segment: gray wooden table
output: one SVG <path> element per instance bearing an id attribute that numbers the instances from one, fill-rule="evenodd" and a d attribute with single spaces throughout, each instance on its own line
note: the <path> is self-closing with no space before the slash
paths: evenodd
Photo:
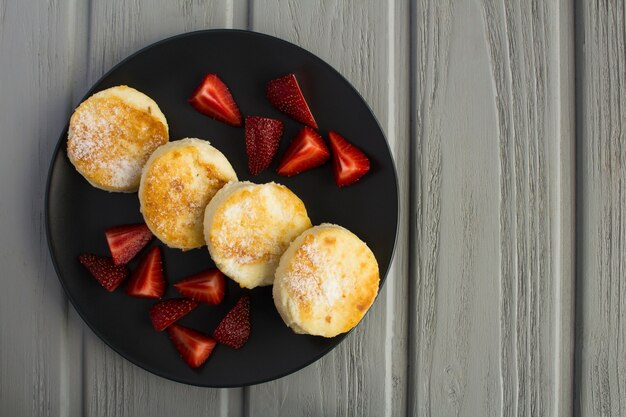
<path id="1" fill-rule="evenodd" d="M 419 0 L 415 1 L 369 0 L 248 0 L 0 0 L 0 416 L 335 416 L 531 416 L 626 416 L 626 29 L 624 0 Z M 72 110 L 92 83 L 122 58 L 152 42 L 186 31 L 221 27 L 250 29 L 286 39 L 319 55 L 350 80 L 370 104 L 387 134 L 400 178 L 401 227 L 395 259 L 386 284 L 370 314 L 340 347 L 313 365 L 280 380 L 242 389 L 205 389 L 186 386 L 156 377 L 122 359 L 88 330 L 67 301 L 52 268 L 43 227 L 44 187 L 52 150 Z"/>

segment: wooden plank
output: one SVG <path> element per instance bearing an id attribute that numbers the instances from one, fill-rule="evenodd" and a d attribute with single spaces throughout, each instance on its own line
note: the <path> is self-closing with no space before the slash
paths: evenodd
<path id="1" fill-rule="evenodd" d="M 85 36 L 85 26 L 77 25 L 74 19 L 82 13 L 82 6 L 74 1 L 25 2 L 5 0 L 0 2 L 0 54 L 3 58 L 0 67 L 0 124 L 3 134 L 0 156 L 0 184 L 3 196 L 0 200 L 0 264 L 2 268 L 2 290 L 0 294 L 0 416 L 34 415 L 39 416 L 79 414 L 80 392 L 76 393 L 71 384 L 73 377 L 81 375 L 80 363 L 73 359 L 80 356 L 80 338 L 75 337 L 72 324 L 68 320 L 68 306 L 50 261 L 44 229 L 44 203 L 47 172 L 51 156 L 71 105 L 72 70 L 75 59 L 74 50 Z"/>
<path id="2" fill-rule="evenodd" d="M 241 389 L 222 390 L 192 387 L 166 380 L 144 371 L 125 360 L 105 345 L 90 330 L 85 330 L 85 352 L 84 399 L 85 415 L 112 416 L 201 415 L 240 415 L 243 403 Z M 130 54 L 151 43 L 175 34 L 196 30 L 223 27 L 244 27 L 247 21 L 246 3 L 229 0 L 202 2 L 183 0 L 137 0 L 132 2 L 110 0 L 91 2 L 90 29 L 90 42 L 88 46 L 88 68 L 84 91 L 112 66 Z"/>
<path id="3" fill-rule="evenodd" d="M 245 28 L 247 23 L 247 2 L 232 0 L 216 0 L 208 2 L 192 0 L 136 0 L 130 1 L 118 0 L 92 1 L 91 8 L 90 27 L 91 31 L 89 57 L 89 87 L 105 72 L 117 63 L 132 53 L 156 41 L 178 34 L 198 30 L 216 28 Z"/>
<path id="4" fill-rule="evenodd" d="M 581 167 L 578 171 L 578 192 L 580 196 L 577 215 L 578 253 L 577 341 L 577 416 L 626 416 L 626 403 L 624 396 L 626 385 L 626 304 L 623 299 L 626 292 L 626 151 L 626 8 L 623 0 L 597 2 L 577 1 L 577 95 L 578 160 Z"/>
<path id="5" fill-rule="evenodd" d="M 317 363 L 282 379 L 250 388 L 246 401 L 246 415 L 255 416 L 343 415 L 366 415 L 381 416 L 402 415 L 406 413 L 406 379 L 407 283 L 408 143 L 409 98 L 408 89 L 408 4 L 404 2 L 382 1 L 353 2 L 333 1 L 316 1 L 304 2 L 275 0 L 264 2 L 253 2 L 251 15 L 252 29 L 285 39 L 311 51 L 332 65 L 350 81 L 364 97 L 385 129 L 396 163 L 400 184 L 400 229 L 395 257 L 384 288 L 375 304 L 363 322 L 339 347 Z"/>
<path id="6" fill-rule="evenodd" d="M 413 238 L 411 273 L 410 382 L 409 415 L 443 415 L 470 416 L 567 415 L 571 413 L 572 323 L 571 229 L 573 198 L 571 178 L 573 140 L 571 94 L 571 5 L 561 2 L 508 2 L 485 0 L 476 3 L 420 0 L 413 11 L 412 33 L 414 76 L 413 162 L 414 196 L 411 213 Z"/>

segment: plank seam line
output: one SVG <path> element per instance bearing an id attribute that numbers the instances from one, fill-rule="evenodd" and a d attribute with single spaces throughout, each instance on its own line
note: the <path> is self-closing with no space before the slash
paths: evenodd
<path id="1" fill-rule="evenodd" d="M 565 22 L 556 21 L 558 27 L 556 31 L 559 60 L 558 69 L 556 73 L 558 80 L 556 84 L 559 89 L 559 104 L 556 109 L 557 115 L 557 134 L 559 150 L 556 154 L 557 160 L 556 202 L 557 212 L 556 233 L 557 239 L 555 253 L 556 285 L 554 289 L 557 308 L 555 314 L 556 339 L 554 345 L 554 357 L 558 359 L 554 368 L 555 396 L 553 415 L 572 415 L 574 410 L 573 401 L 574 369 L 574 357 L 573 338 L 575 326 L 575 288 L 576 270 L 571 264 L 576 250 L 575 197 L 576 172 L 575 167 L 575 141 L 576 129 L 571 130 L 570 114 L 564 119 L 563 111 L 571 113 L 571 105 L 563 102 L 563 88 L 569 88 L 572 83 L 566 81 L 568 85 L 564 86 L 562 77 L 564 71 L 563 67 L 571 68 L 573 80 L 575 84 L 576 70 L 570 51 L 573 50 L 572 45 L 563 42 L 574 42 L 575 33 L 573 21 L 573 9 L 572 13 L 567 15 Z M 562 14 L 567 14 L 566 7 L 566 1 L 560 1 L 558 5 L 557 21 L 561 19 Z M 564 232 L 569 225 L 570 229 L 568 252 L 564 254 Z M 568 171 L 574 178 L 567 188 L 563 186 L 564 171 Z M 562 23 L 567 25 L 568 36 L 562 40 Z M 567 62 L 562 62 L 563 57 L 562 48 L 567 48 Z M 568 311 L 563 310 L 563 295 L 570 298 L 565 301 Z M 571 133 L 568 138 L 563 138 L 563 129 Z M 563 263 L 566 259 L 570 259 L 570 267 L 564 267 Z M 576 101 L 575 89 L 572 98 L 574 102 L 573 107 L 575 113 Z M 565 404 L 564 400 L 568 397 L 572 398 L 570 404 Z M 566 146 L 567 154 L 562 154 L 563 146 Z M 574 2 L 568 2 L 569 6 L 575 9 Z M 565 295 L 563 290 L 569 286 L 569 292 Z M 563 313 L 568 321 L 563 324 Z M 570 124 L 569 128 L 563 125 L 566 121 Z M 569 276 L 563 276 L 569 269 Z M 569 208 L 570 212 L 563 214 Z M 564 282 L 569 279 L 569 285 Z M 566 358 L 561 357 L 565 352 Z M 567 334 L 568 340 L 564 340 Z M 567 220 L 568 225 L 564 224 Z"/>
<path id="2" fill-rule="evenodd" d="M 396 132 L 396 107 L 395 102 L 396 98 L 395 89 L 396 84 L 395 73 L 395 1 L 387 0 L 387 25 L 388 61 L 387 71 L 388 75 L 387 96 L 387 137 L 392 139 L 395 144 Z M 393 324 L 395 313 L 394 305 L 395 291 L 395 279 L 388 279 L 387 283 L 385 304 L 386 308 L 385 323 L 385 364 L 384 368 L 385 372 L 384 380 L 385 416 L 391 417 L 393 412 L 392 401 L 392 389 L 393 381 L 392 372 L 393 362 L 392 358 L 393 342 Z M 398 242 L 396 242 L 396 257 L 398 253 Z M 396 159 L 396 167 L 398 162 Z"/>
<path id="3" fill-rule="evenodd" d="M 573 170 L 574 204 L 572 224 L 573 228 L 572 237 L 573 273 L 574 277 L 572 293 L 573 297 L 573 304 L 572 308 L 573 322 L 571 339 L 574 344 L 572 349 L 573 365 L 571 387 L 571 414 L 576 417 L 582 416 L 582 400 L 583 392 L 578 392 L 582 385 L 579 379 L 582 374 L 582 362 L 583 344 L 577 345 L 576 342 L 578 330 L 578 323 L 583 324 L 583 308 L 579 308 L 579 295 L 577 289 L 580 277 L 579 273 L 583 266 L 583 245 L 577 244 L 578 230 L 584 230 L 582 223 L 582 211 L 577 208 L 583 207 L 581 198 L 584 184 L 575 169 Z M 573 19 L 572 30 L 573 34 L 574 88 L 574 141 L 573 145 L 574 167 L 583 166 L 582 162 L 581 141 L 583 137 L 583 110 L 584 102 L 583 97 L 585 77 L 585 70 L 578 72 L 576 68 L 584 68 L 585 58 L 584 52 L 586 34 L 584 0 L 571 0 L 573 9 Z M 581 238 L 585 237 L 581 233 Z"/>
<path id="4" fill-rule="evenodd" d="M 417 409 L 414 396 L 417 391 L 417 381 L 415 360 L 417 351 L 416 343 L 411 343 L 417 339 L 417 315 L 412 314 L 417 301 L 416 274 L 416 253 L 418 246 L 416 239 L 416 206 L 417 202 L 416 157 L 417 152 L 416 147 L 416 104 L 417 96 L 416 89 L 417 35 L 416 31 L 417 3 L 412 0 L 409 5 L 409 113 L 409 158 L 408 169 L 409 177 L 407 186 L 409 191 L 408 252 L 408 301 L 407 305 L 408 327 L 407 335 L 408 339 L 406 350 L 407 357 L 406 402 L 407 417 L 416 415 Z"/>

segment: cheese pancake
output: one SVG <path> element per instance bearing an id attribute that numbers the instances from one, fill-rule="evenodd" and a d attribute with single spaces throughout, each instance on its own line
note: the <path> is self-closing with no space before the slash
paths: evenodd
<path id="1" fill-rule="evenodd" d="M 150 158 L 144 167 L 139 190 L 140 209 L 149 228 L 162 242 L 171 247 L 186 250 L 200 247 L 205 244 L 203 230 L 204 211 L 208 203 L 222 186 L 228 182 L 237 180 L 237 176 L 231 165 L 224 155 L 207 141 L 193 138 L 188 138 L 171 142 L 157 149 Z"/>
<path id="2" fill-rule="evenodd" d="M 168 126 L 165 117 L 155 102 L 143 93 L 127 86 L 117 86 L 96 93 L 80 104 L 71 117 L 68 131 L 67 152 L 70 161 L 84 178 L 95 187 L 112 192 L 133 192 L 138 190 L 142 168 L 154 150 L 168 141 Z"/>
<path id="3" fill-rule="evenodd" d="M 373 302 L 378 292 L 379 284 L 379 271 L 377 261 L 368 246 L 353 233 L 342 227 L 329 224 L 323 224 L 311 228 L 295 239 L 281 258 L 274 281 L 273 296 L 276 307 L 283 320 L 294 332 L 329 337 L 333 337 L 348 331 L 358 324 Z"/>
<path id="4" fill-rule="evenodd" d="M 272 284 L 276 267 L 281 256 L 291 241 L 311 225 L 306 209 L 302 201 L 287 187 L 275 183 L 261 184 L 254 184 L 250 182 L 239 182 L 226 185 L 207 206 L 204 223 L 205 237 L 210 254 L 216 265 L 224 274 L 239 283 L 241 287 L 250 288 Z"/>

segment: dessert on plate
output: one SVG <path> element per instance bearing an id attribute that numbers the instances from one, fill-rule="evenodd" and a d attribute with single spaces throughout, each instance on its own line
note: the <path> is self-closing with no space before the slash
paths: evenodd
<path id="1" fill-rule="evenodd" d="M 222 153 L 204 140 L 193 138 L 187 138 L 171 142 L 157 149 L 150 157 L 143 170 L 139 190 L 140 209 L 147 225 L 156 237 L 168 246 L 185 250 L 201 247 L 205 244 L 203 232 L 203 219 L 206 206 L 216 193 L 228 182 L 237 180 L 237 176 L 230 163 Z"/>
<path id="2" fill-rule="evenodd" d="M 128 86 L 117 86 L 96 93 L 80 104 L 71 117 L 68 131 L 67 152 L 70 161 L 81 175 L 93 186 L 107 191 L 118 192 L 134 192 L 138 189 L 143 166 L 156 148 L 168 142 L 168 125 L 165 117 L 156 103 L 148 96 Z"/>
<path id="3" fill-rule="evenodd" d="M 293 239 L 311 226 L 304 203 L 288 188 L 277 183 L 257 184 L 249 182 L 235 182 L 225 185 L 207 206 L 204 221 L 205 238 L 211 257 L 219 269 L 227 276 L 239 283 L 241 287 L 250 288 L 272 284 L 276 267 L 281 256 Z"/>
<path id="4" fill-rule="evenodd" d="M 273 290 L 273 296 L 276 307 L 285 324 L 295 332 L 328 337 L 333 337 L 350 330 L 361 320 L 375 299 L 379 286 L 379 272 L 378 265 L 373 253 L 366 244 L 350 231 L 340 226 L 329 224 L 323 224 L 309 229 L 296 238 L 282 256 L 275 275 Z"/>

